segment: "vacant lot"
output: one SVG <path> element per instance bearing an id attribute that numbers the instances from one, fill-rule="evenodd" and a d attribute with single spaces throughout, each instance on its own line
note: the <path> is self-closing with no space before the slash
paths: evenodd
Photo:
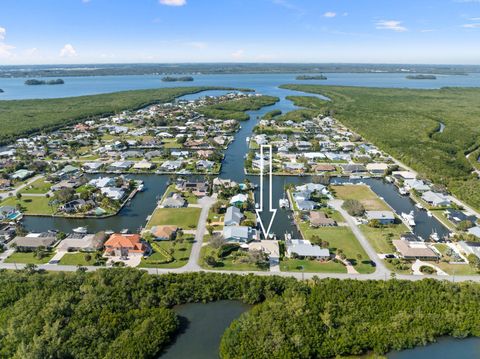
<path id="1" fill-rule="evenodd" d="M 351 199 L 360 201 L 362 203 L 366 210 L 390 210 L 390 209 L 368 186 L 364 185 L 343 185 L 341 186 L 332 186 L 332 190 L 338 198 L 344 200 Z"/>
<path id="2" fill-rule="evenodd" d="M 184 229 L 193 229 L 197 227 L 197 225 L 201 211 L 201 208 L 157 208 L 152 215 L 150 220 L 147 225 L 147 229 L 157 225 L 172 225 L 177 226 Z"/>

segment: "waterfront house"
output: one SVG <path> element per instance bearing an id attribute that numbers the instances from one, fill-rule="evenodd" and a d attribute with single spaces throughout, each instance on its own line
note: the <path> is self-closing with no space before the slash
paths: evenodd
<path id="1" fill-rule="evenodd" d="M 139 170 L 149 170 L 153 168 L 154 167 L 153 163 L 149 162 L 145 160 L 143 160 L 139 162 L 136 162 L 133 166 L 134 169 Z"/>
<path id="2" fill-rule="evenodd" d="M 13 239 L 11 243 L 20 251 L 34 251 L 40 247 L 45 247 L 43 248 L 49 249 L 53 248 L 57 241 L 56 235 L 53 233 L 48 232 L 44 233 L 31 233 L 25 236 L 18 236 Z"/>
<path id="3" fill-rule="evenodd" d="M 448 220 L 454 224 L 457 225 L 461 222 L 466 221 L 468 221 L 472 223 L 472 225 L 475 225 L 478 219 L 476 216 L 472 215 L 468 215 L 461 211 L 452 209 L 449 209 L 444 212 Z"/>
<path id="4" fill-rule="evenodd" d="M 79 234 L 72 234 L 60 242 L 61 243 L 57 246 L 58 251 L 66 251 L 70 252 L 74 251 L 89 252 L 94 252 L 102 249 L 105 242 L 106 238 L 105 232 L 99 232 L 95 234 L 89 234 L 85 235 Z"/>
<path id="5" fill-rule="evenodd" d="M 426 243 L 421 241 L 417 242 L 402 240 L 393 240 L 392 243 L 402 258 L 409 259 L 431 260 L 435 260 L 439 259 L 439 255 L 431 249 L 430 249 Z"/>
<path id="6" fill-rule="evenodd" d="M 366 211 L 365 215 L 368 221 L 378 221 L 381 225 L 385 225 L 392 224 L 395 222 L 395 216 L 393 212 L 391 211 Z"/>
<path id="7" fill-rule="evenodd" d="M 303 171 L 305 167 L 304 163 L 290 162 L 288 162 L 284 164 L 284 169 L 287 171 Z"/>
<path id="8" fill-rule="evenodd" d="M 183 192 L 190 192 L 194 194 L 194 195 L 198 197 L 202 197 L 206 195 L 208 191 L 208 184 L 207 182 L 197 181 L 193 181 L 179 180 L 177 184 L 177 189 Z"/>
<path id="9" fill-rule="evenodd" d="M 243 217 L 244 217 L 239 208 L 234 206 L 231 206 L 227 208 L 224 219 L 224 226 L 239 226 Z"/>
<path id="10" fill-rule="evenodd" d="M 250 227 L 244 226 L 225 226 L 223 230 L 223 236 L 226 241 L 232 243 L 249 243 L 257 238 L 257 233 L 255 229 Z"/>
<path id="11" fill-rule="evenodd" d="M 460 248 L 466 255 L 467 257 L 472 254 L 479 258 L 480 260 L 480 242 L 471 242 L 461 241 L 456 244 L 460 247 Z"/>
<path id="12" fill-rule="evenodd" d="M 384 175 L 388 169 L 389 168 L 388 164 L 384 163 L 368 163 L 366 166 L 367 171 L 373 175 Z"/>
<path id="13" fill-rule="evenodd" d="M 0 209 L 0 221 L 9 221 L 14 220 L 21 214 L 15 207 L 11 206 L 1 206 Z"/>
<path id="14" fill-rule="evenodd" d="M 98 177 L 100 178 L 96 178 L 89 181 L 89 185 L 99 188 L 110 187 L 115 185 L 115 179 L 110 177 Z"/>
<path id="15" fill-rule="evenodd" d="M 430 187 L 421 180 L 413 179 L 408 179 L 404 181 L 404 185 L 407 190 L 414 190 L 418 192 L 422 193 L 426 192 L 430 190 Z"/>
<path id="16" fill-rule="evenodd" d="M 249 243 L 248 248 L 249 251 L 260 251 L 268 255 L 270 261 L 278 262 L 280 258 L 280 251 L 278 241 L 274 240 L 262 240 L 260 241 L 256 241 Z"/>
<path id="17" fill-rule="evenodd" d="M 162 206 L 164 208 L 181 208 L 185 206 L 186 202 L 181 195 L 177 193 L 173 193 L 172 195 L 168 197 L 163 201 Z"/>
<path id="18" fill-rule="evenodd" d="M 143 256 L 146 251 L 146 246 L 141 240 L 140 234 L 125 234 L 113 233 L 110 237 L 105 243 L 105 255 L 110 256 L 126 257 L 131 256 Z"/>
<path id="19" fill-rule="evenodd" d="M 336 170 L 335 166 L 327 164 L 318 164 L 313 167 L 313 171 L 319 173 L 332 172 L 336 171 Z"/>
<path id="20" fill-rule="evenodd" d="M 103 165 L 103 163 L 101 162 L 86 162 L 88 163 L 84 163 L 82 167 L 86 170 L 89 171 L 96 171 L 100 170 L 100 169 Z"/>
<path id="21" fill-rule="evenodd" d="M 166 225 L 159 225 L 157 226 L 153 226 L 150 231 L 152 235 L 153 235 L 155 240 L 170 240 L 174 239 L 175 235 L 178 231 L 178 227 L 174 226 Z"/>
<path id="22" fill-rule="evenodd" d="M 297 199 L 296 198 L 296 203 L 298 210 L 303 211 L 311 211 L 315 209 L 317 204 L 314 202 L 309 200 Z"/>
<path id="23" fill-rule="evenodd" d="M 200 160 L 196 162 L 196 168 L 199 169 L 207 170 L 212 169 L 215 163 L 211 161 L 207 160 Z"/>
<path id="24" fill-rule="evenodd" d="M 133 162 L 131 161 L 118 161 L 110 164 L 110 168 L 113 170 L 122 171 L 126 171 L 132 167 L 133 166 Z"/>
<path id="25" fill-rule="evenodd" d="M 319 260 L 330 260 L 330 253 L 328 249 L 319 247 L 318 245 L 312 245 L 309 240 L 291 239 L 292 240 L 287 240 L 285 244 L 286 248 L 286 256 L 289 258 L 299 257 L 300 258 L 311 258 Z"/>
<path id="26" fill-rule="evenodd" d="M 117 201 L 121 200 L 124 196 L 125 195 L 125 191 L 121 188 L 109 187 L 103 187 L 101 188 L 100 189 L 101 193 L 107 197 L 113 200 L 117 200 Z"/>
<path id="27" fill-rule="evenodd" d="M 331 218 L 328 217 L 324 212 L 316 211 L 311 211 L 309 215 L 310 226 L 315 228 L 320 227 L 335 226 L 337 225 L 336 221 Z"/>
<path id="28" fill-rule="evenodd" d="M 234 196 L 233 196 L 230 201 L 230 205 L 239 206 L 241 206 L 248 201 L 248 196 L 244 194 L 238 194 Z"/>
<path id="29" fill-rule="evenodd" d="M 177 170 L 181 168 L 183 163 L 181 160 L 174 160 L 176 161 L 166 160 L 160 167 L 160 169 L 166 171 L 173 171 Z"/>
<path id="30" fill-rule="evenodd" d="M 448 198 L 448 196 L 444 195 L 444 194 L 431 191 L 427 191 L 422 195 L 422 199 L 426 202 L 435 207 L 448 206 L 449 206 L 451 202 Z"/>
<path id="31" fill-rule="evenodd" d="M 350 174 L 363 173 L 367 172 L 367 170 L 365 166 L 360 164 L 342 164 L 341 167 L 345 175 L 346 174 Z"/>
<path id="32" fill-rule="evenodd" d="M 468 234 L 470 234 L 478 238 L 480 238 L 480 226 L 477 226 L 470 228 L 467 230 Z"/>

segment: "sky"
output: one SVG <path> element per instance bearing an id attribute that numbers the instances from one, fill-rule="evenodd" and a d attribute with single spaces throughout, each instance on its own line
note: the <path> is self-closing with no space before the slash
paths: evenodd
<path id="1" fill-rule="evenodd" d="M 480 64 L 480 0 L 0 0 L 0 65 L 17 64 L 143 63 L 214 62 L 388 63 L 439 64 Z"/>

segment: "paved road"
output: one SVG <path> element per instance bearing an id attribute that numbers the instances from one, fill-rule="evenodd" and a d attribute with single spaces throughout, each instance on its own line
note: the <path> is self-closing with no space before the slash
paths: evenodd
<path id="1" fill-rule="evenodd" d="M 376 252 L 370 244 L 367 239 L 358 227 L 353 217 L 348 214 L 342 207 L 343 201 L 338 199 L 334 199 L 327 202 L 342 215 L 352 231 L 355 236 L 365 250 L 370 259 L 375 263 L 376 269 L 374 274 L 378 275 L 385 278 L 390 276 L 390 271 L 386 267 L 383 262 L 378 256 Z"/>
<path id="2" fill-rule="evenodd" d="M 45 177 L 42 175 L 38 175 L 34 177 L 33 177 L 30 179 L 25 183 L 16 188 L 6 192 L 2 193 L 0 193 L 0 200 L 10 197 L 10 193 L 12 196 L 16 196 L 17 192 L 21 191 L 23 189 L 27 186 L 39 179 Z"/>
<path id="3" fill-rule="evenodd" d="M 198 202 L 202 209 L 197 226 L 195 237 L 188 263 L 182 268 L 186 271 L 197 271 L 202 269 L 199 265 L 200 253 L 203 244 L 203 240 L 206 230 L 207 220 L 211 206 L 216 202 L 216 199 L 211 197 L 202 197 Z"/>

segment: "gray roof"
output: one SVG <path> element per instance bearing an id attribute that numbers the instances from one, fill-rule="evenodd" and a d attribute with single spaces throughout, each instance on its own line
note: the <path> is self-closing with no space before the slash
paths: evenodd
<path id="1" fill-rule="evenodd" d="M 243 217 L 243 215 L 240 210 L 240 209 L 234 206 L 230 206 L 229 208 L 228 206 L 224 219 L 224 225 L 226 226 L 235 225 L 233 224 L 239 225 Z"/>
<path id="2" fill-rule="evenodd" d="M 391 211 L 367 211 L 366 214 L 367 219 L 370 220 L 395 220 L 395 216 L 393 212 Z"/>
<path id="3" fill-rule="evenodd" d="M 240 242 L 248 242 L 252 240 L 256 232 L 255 229 L 245 226 L 226 226 L 223 231 L 223 235 L 226 240 L 232 240 Z"/>
<path id="4" fill-rule="evenodd" d="M 312 257 L 326 257 L 330 256 L 329 250 L 325 248 L 321 248 L 317 245 L 311 245 L 310 241 L 302 240 L 291 240 L 286 242 L 287 252 L 290 253 L 294 253 L 299 256 Z"/>
<path id="5" fill-rule="evenodd" d="M 41 246 L 48 247 L 46 248 L 53 246 L 53 244 L 57 241 L 56 237 L 48 236 L 39 236 L 37 237 L 33 236 L 31 237 L 15 237 L 12 242 L 13 243 L 14 243 L 19 247 L 37 248 Z"/>

